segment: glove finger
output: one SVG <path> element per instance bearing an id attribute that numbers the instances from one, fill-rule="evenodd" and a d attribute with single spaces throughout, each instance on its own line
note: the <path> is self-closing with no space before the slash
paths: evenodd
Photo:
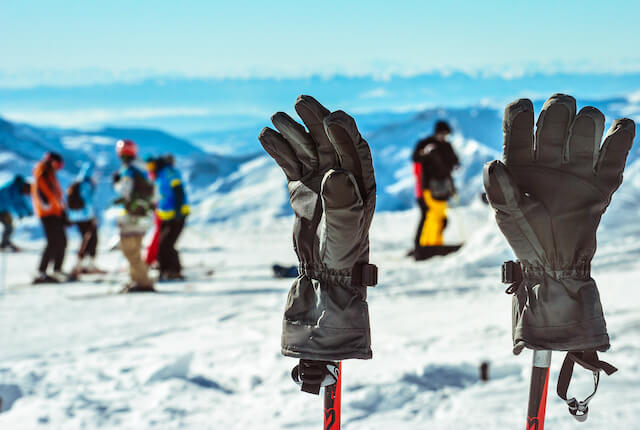
<path id="1" fill-rule="evenodd" d="M 592 178 L 594 171 L 598 153 L 604 130 L 605 117 L 598 109 L 590 106 L 581 109 L 576 117 L 571 129 L 568 145 L 565 153 L 567 165 L 567 169 L 584 178 Z"/>
<path id="2" fill-rule="evenodd" d="M 323 123 L 323 119 L 329 115 L 330 111 L 320 104 L 315 98 L 305 95 L 300 95 L 297 100 L 295 106 L 296 111 L 309 131 L 309 133 L 316 145 L 316 149 L 318 157 L 319 169 L 323 172 L 337 165 L 336 153 L 325 131 Z"/>
<path id="3" fill-rule="evenodd" d="M 624 169 L 627 157 L 632 145 L 635 134 L 635 124 L 633 120 L 625 118 L 616 120 L 613 122 L 606 136 L 598 157 L 598 161 L 596 167 L 597 180 L 612 193 L 620 184 L 622 180 L 622 173 Z"/>
<path id="4" fill-rule="evenodd" d="M 374 169 L 370 149 L 368 144 L 361 136 L 358 130 L 354 119 L 342 111 L 337 111 L 332 113 L 324 119 L 324 128 L 337 154 L 341 167 L 353 173 L 358 184 L 360 193 L 366 198 L 375 192 L 376 187 Z"/>
<path id="5" fill-rule="evenodd" d="M 277 163 L 281 167 L 289 181 L 298 180 L 302 177 L 302 167 L 296 155 L 287 141 L 276 131 L 266 126 L 261 132 L 258 138 L 262 146 L 267 152 Z"/>
<path id="6" fill-rule="evenodd" d="M 533 145 L 534 111 L 532 102 L 528 99 L 520 99 L 508 105 L 505 110 L 503 125 L 504 138 L 503 149 L 504 154 L 503 158 L 506 165 L 514 165 L 528 163 L 532 161 Z"/>
<path id="7" fill-rule="evenodd" d="M 291 147 L 296 154 L 300 162 L 303 166 L 303 175 L 306 175 L 318 169 L 318 158 L 314 141 L 302 125 L 297 122 L 287 114 L 283 112 L 278 112 L 271 117 L 272 122 L 276 128 L 289 143 Z"/>
<path id="8" fill-rule="evenodd" d="M 555 94 L 546 101 L 538 118 L 535 143 L 534 148 L 534 156 L 537 163 L 551 167 L 558 167 L 562 164 L 563 156 L 563 150 L 568 139 L 570 127 L 573 122 L 576 115 L 576 101 L 572 96 L 561 94 Z"/>
<path id="9" fill-rule="evenodd" d="M 320 242 L 320 253 L 322 260 L 328 267 L 338 270 L 350 268 L 357 262 L 360 255 L 362 227 L 364 220 L 364 205 L 355 176 L 349 172 L 341 169 L 337 170 L 332 169 L 326 173 L 322 181 L 321 192 L 325 217 Z"/>

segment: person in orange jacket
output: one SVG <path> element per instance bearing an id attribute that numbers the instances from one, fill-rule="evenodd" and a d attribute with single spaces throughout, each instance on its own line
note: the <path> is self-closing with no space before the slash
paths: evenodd
<path id="1" fill-rule="evenodd" d="M 33 206 L 35 213 L 40 219 L 42 223 L 47 242 L 40 263 L 37 276 L 33 283 L 52 283 L 63 282 L 66 278 L 62 271 L 67 243 L 65 228 L 67 223 L 63 193 L 55 173 L 62 168 L 64 164 L 62 156 L 54 152 L 47 152 L 40 162 L 36 164 L 33 172 L 34 180 L 31 191 Z M 52 262 L 54 266 L 54 271 L 52 275 L 47 274 L 48 265 Z"/>

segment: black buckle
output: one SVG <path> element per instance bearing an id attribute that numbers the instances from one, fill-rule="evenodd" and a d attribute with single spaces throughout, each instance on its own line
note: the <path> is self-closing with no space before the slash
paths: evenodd
<path id="1" fill-rule="evenodd" d="M 378 269 L 376 265 L 365 263 L 361 263 L 355 265 L 352 271 L 352 286 L 372 287 L 378 284 Z"/>
<path id="2" fill-rule="evenodd" d="M 291 375 L 294 382 L 301 386 L 301 391 L 318 395 L 321 387 L 324 387 L 335 384 L 339 377 L 339 367 L 337 363 L 329 361 L 321 361 L 300 359 L 299 364 L 292 369 Z"/>
<path id="3" fill-rule="evenodd" d="M 502 269 L 502 283 L 509 284 L 522 282 L 523 278 L 522 273 L 522 268 L 518 262 L 511 261 L 503 262 Z"/>

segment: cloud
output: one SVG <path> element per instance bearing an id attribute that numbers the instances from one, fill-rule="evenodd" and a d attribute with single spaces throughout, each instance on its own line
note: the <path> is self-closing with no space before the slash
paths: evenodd
<path id="1" fill-rule="evenodd" d="M 361 94 L 360 93 L 360 98 L 367 99 L 379 98 L 383 98 L 389 95 L 389 91 L 382 87 L 379 87 L 365 92 Z"/>
<path id="2" fill-rule="evenodd" d="M 135 108 L 113 109 L 102 109 L 52 110 L 7 111 L 2 113 L 3 117 L 14 122 L 27 123 L 38 126 L 53 126 L 69 128 L 78 127 L 88 127 L 112 123 L 120 123 L 133 120 L 146 120 L 171 117 L 183 117 L 188 118 L 209 116 L 215 112 L 208 109 L 188 107 L 168 107 L 164 108 Z"/>

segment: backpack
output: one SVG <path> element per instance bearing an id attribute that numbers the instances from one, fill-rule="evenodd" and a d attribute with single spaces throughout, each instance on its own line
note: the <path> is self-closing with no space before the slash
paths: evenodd
<path id="1" fill-rule="evenodd" d="M 145 216 L 152 208 L 151 202 L 153 198 L 155 190 L 154 186 L 151 182 L 147 180 L 146 175 L 138 169 L 133 169 L 134 174 L 133 177 L 134 184 L 131 199 L 125 203 L 125 209 L 129 214 L 139 216 Z"/>
<path id="2" fill-rule="evenodd" d="M 81 183 L 79 181 L 75 181 L 67 188 L 67 204 L 69 209 L 75 210 L 79 210 L 85 208 L 85 203 L 82 198 L 80 192 L 80 187 Z"/>
<path id="3" fill-rule="evenodd" d="M 453 182 L 450 176 L 442 179 L 432 178 L 429 181 L 429 189 L 433 198 L 440 201 L 447 201 L 455 194 L 455 190 Z"/>
<path id="4" fill-rule="evenodd" d="M 444 162 L 441 151 L 439 148 L 432 144 L 429 144 L 425 149 L 425 161 L 429 172 L 428 187 L 434 200 L 447 201 L 455 194 L 455 189 L 451 175 L 451 168 Z"/>

